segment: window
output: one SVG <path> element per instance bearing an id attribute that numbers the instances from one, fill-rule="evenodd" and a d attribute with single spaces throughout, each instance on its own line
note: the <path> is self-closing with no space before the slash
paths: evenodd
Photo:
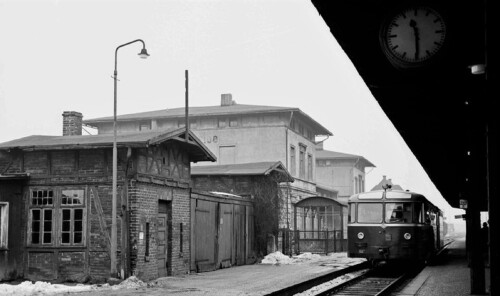
<path id="1" fill-rule="evenodd" d="M 358 177 L 355 177 L 354 179 L 355 183 L 354 188 L 354 192 L 355 194 L 359 193 L 358 188 Z"/>
<path id="2" fill-rule="evenodd" d="M 9 209 L 9 203 L 5 202 L 0 202 L 0 249 L 9 247 L 8 246 L 8 237 Z"/>
<path id="3" fill-rule="evenodd" d="M 238 120 L 235 116 L 234 118 L 230 118 L 229 122 L 229 126 L 232 127 L 237 127 L 238 125 Z"/>
<path id="4" fill-rule="evenodd" d="M 218 119 L 218 127 L 221 128 L 226 127 L 226 119 L 224 118 L 222 119 Z"/>
<path id="5" fill-rule="evenodd" d="M 61 205 L 83 205 L 84 197 L 84 190 L 62 190 L 62 194 L 61 192 L 62 197 L 61 201 Z"/>
<path id="6" fill-rule="evenodd" d="M 61 209 L 61 229 L 60 233 L 61 235 L 61 244 L 68 245 L 74 245 L 83 244 L 83 209 Z"/>
<path id="7" fill-rule="evenodd" d="M 313 158 L 311 154 L 308 154 L 308 180 L 313 180 L 313 160 L 312 160 Z"/>
<path id="8" fill-rule="evenodd" d="M 295 148 L 294 146 L 290 146 L 290 172 L 292 176 L 296 175 L 296 155 Z"/>
<path id="9" fill-rule="evenodd" d="M 386 203 L 385 206 L 385 219 L 387 223 L 411 223 L 412 221 L 412 204 L 410 203 Z"/>
<path id="10" fill-rule="evenodd" d="M 53 232 L 53 209 L 31 209 L 31 232 L 30 241 L 32 245 L 43 245 L 52 244 Z"/>
<path id="11" fill-rule="evenodd" d="M 29 242 L 33 245 L 49 245 L 53 243 L 53 223 L 54 217 L 53 213 L 54 199 L 54 190 L 32 190 L 31 193 L 30 226 Z"/>
<path id="12" fill-rule="evenodd" d="M 85 237 L 85 223 L 86 219 L 85 208 L 85 191 L 82 189 L 37 189 L 31 191 L 31 199 L 29 215 L 28 240 L 28 244 L 34 246 L 39 246 L 50 245 L 54 246 L 62 245 L 66 246 L 79 245 L 84 245 Z"/>
<path id="13" fill-rule="evenodd" d="M 383 210 L 382 209 L 382 203 L 359 203 L 358 205 L 357 222 L 360 223 L 381 223 L 382 221 Z"/>
<path id="14" fill-rule="evenodd" d="M 151 130 L 151 121 L 142 121 L 144 122 L 140 122 L 139 126 L 139 130 L 142 131 Z"/>
<path id="15" fill-rule="evenodd" d="M 306 170 L 305 172 L 305 158 L 306 146 L 299 144 L 299 178 L 304 179 L 305 179 L 306 175 L 305 177 Z"/>
<path id="16" fill-rule="evenodd" d="M 349 207 L 349 222 L 351 223 L 355 222 L 356 210 L 356 204 L 350 204 Z"/>
<path id="17" fill-rule="evenodd" d="M 32 193 L 31 204 L 34 206 L 44 206 L 53 205 L 53 191 L 51 190 L 33 190 Z"/>
<path id="18" fill-rule="evenodd" d="M 424 207 L 423 203 L 414 203 L 413 208 L 413 222 L 416 223 L 424 223 L 425 220 L 424 215 L 424 211 L 423 207 Z"/>

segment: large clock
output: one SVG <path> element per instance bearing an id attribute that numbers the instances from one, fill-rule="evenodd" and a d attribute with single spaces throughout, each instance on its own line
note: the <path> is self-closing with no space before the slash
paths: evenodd
<path id="1" fill-rule="evenodd" d="M 404 9 L 396 14 L 385 23 L 381 30 L 380 41 L 384 52 L 391 63 L 396 66 L 403 67 L 418 67 L 428 64 L 437 55 L 444 45 L 446 37 L 446 26 L 444 18 L 435 10 L 429 7 L 421 6 Z"/>

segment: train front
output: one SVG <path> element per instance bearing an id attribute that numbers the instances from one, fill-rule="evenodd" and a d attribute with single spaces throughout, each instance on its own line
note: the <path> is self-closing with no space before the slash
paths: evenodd
<path id="1" fill-rule="evenodd" d="M 365 258 L 373 262 L 386 261 L 425 261 L 431 256 L 434 249 L 435 229 L 433 222 L 432 207 L 422 195 L 401 191 L 373 191 L 352 196 L 349 201 L 348 244 L 348 256 Z"/>

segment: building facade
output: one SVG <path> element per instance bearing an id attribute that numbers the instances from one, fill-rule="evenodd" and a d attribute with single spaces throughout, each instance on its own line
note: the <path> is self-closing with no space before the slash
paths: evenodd
<path id="1" fill-rule="evenodd" d="M 365 191 L 365 169 L 368 167 L 375 167 L 373 164 L 362 156 L 326 150 L 323 149 L 322 142 L 316 146 L 316 166 L 317 182 L 318 186 L 332 189 L 338 191 L 337 200 L 346 204 L 351 195 Z"/>
<path id="2" fill-rule="evenodd" d="M 294 228 L 291 215 L 294 204 L 304 198 L 317 195 L 316 188 L 316 160 L 315 140 L 317 136 L 329 136 L 333 134 L 298 108 L 248 105 L 236 104 L 233 100 L 231 94 L 222 94 L 220 106 L 194 107 L 189 108 L 189 122 L 190 128 L 217 157 L 217 165 L 263 162 L 281 162 L 294 178 L 295 182 L 282 184 L 282 189 L 285 193 L 287 206 L 290 210 L 280 223 L 282 228 Z M 118 131 L 137 131 L 160 130 L 168 128 L 185 126 L 185 108 L 179 108 L 169 109 L 118 116 Z M 107 134 L 113 132 L 113 117 L 84 120 L 85 124 L 98 128 L 99 134 Z"/>
<path id="3" fill-rule="evenodd" d="M 215 161 L 215 157 L 191 131 L 187 136 L 184 128 L 151 132 L 120 134 L 117 138 L 118 153 L 117 194 L 117 274 L 110 274 L 111 267 L 112 181 L 112 150 L 113 136 L 109 134 L 89 136 L 81 136 L 70 127 L 64 126 L 65 136 L 30 136 L 0 144 L 0 207 L 1 213 L 0 280 L 20 278 L 39 280 L 101 281 L 110 277 L 123 277 L 135 275 L 144 280 L 150 280 L 161 276 L 184 274 L 190 272 L 191 194 L 190 162 Z M 66 120 L 81 129 L 81 113 L 67 112 L 63 116 L 78 117 Z"/>

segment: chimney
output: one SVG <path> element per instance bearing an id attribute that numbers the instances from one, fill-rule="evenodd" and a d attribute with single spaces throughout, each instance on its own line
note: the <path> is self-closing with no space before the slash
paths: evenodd
<path id="1" fill-rule="evenodd" d="M 63 136 L 65 136 L 82 135 L 82 117 L 83 119 L 82 113 L 74 111 L 64 111 L 62 115 L 63 117 Z"/>
<path id="2" fill-rule="evenodd" d="M 221 94 L 221 106 L 231 106 L 233 104 L 232 95 L 233 94 Z"/>

